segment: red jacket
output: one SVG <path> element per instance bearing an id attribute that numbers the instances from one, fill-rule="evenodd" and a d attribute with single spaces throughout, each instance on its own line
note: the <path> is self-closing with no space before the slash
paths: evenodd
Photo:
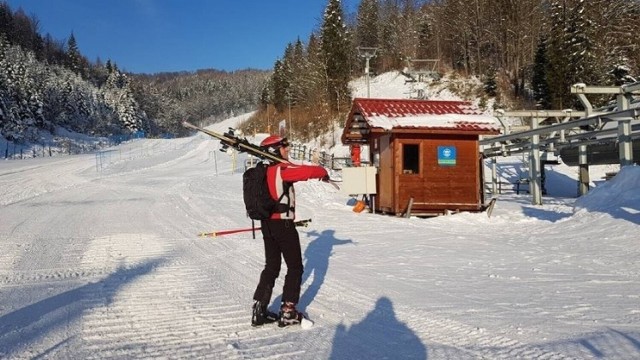
<path id="1" fill-rule="evenodd" d="M 300 181 L 305 181 L 311 179 L 321 179 L 328 175 L 327 171 L 322 166 L 300 165 L 282 163 L 278 163 L 271 166 L 267 169 L 267 181 L 270 193 L 273 199 L 280 199 L 282 194 L 286 190 L 285 182 L 288 187 L 287 195 L 283 196 L 280 202 L 284 204 L 288 204 L 291 209 L 288 213 L 275 213 L 271 215 L 270 219 L 295 219 L 295 193 L 293 183 Z"/>

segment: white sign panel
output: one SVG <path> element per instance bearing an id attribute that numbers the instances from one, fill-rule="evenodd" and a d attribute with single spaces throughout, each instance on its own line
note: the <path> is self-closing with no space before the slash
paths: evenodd
<path id="1" fill-rule="evenodd" d="M 342 169 L 342 177 L 341 192 L 347 195 L 370 194 L 376 194 L 376 178 L 375 176 L 378 168 L 370 166 L 363 167 L 347 167 Z"/>

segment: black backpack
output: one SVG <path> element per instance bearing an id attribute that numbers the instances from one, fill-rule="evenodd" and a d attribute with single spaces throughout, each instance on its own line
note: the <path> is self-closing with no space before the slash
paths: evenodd
<path id="1" fill-rule="evenodd" d="M 285 190 L 279 200 L 273 199 L 270 194 L 267 182 L 267 171 L 268 165 L 260 161 L 256 166 L 246 170 L 243 175 L 243 197 L 247 213 L 250 218 L 254 220 L 262 220 L 269 219 L 272 214 L 276 212 L 284 212 L 288 211 L 288 205 L 280 204 L 280 200 L 287 194 L 288 187 L 285 186 Z"/>

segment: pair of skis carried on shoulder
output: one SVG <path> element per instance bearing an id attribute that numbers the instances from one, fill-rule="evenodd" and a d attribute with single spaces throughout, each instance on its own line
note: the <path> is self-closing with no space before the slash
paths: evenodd
<path id="1" fill-rule="evenodd" d="M 265 150 L 259 146 L 251 143 L 245 138 L 241 138 L 233 134 L 232 128 L 227 132 L 222 134 L 214 131 L 197 126 L 186 121 L 182 123 L 184 127 L 199 131 L 220 140 L 223 146 L 222 151 L 229 147 L 233 148 L 240 152 L 245 152 L 261 159 L 276 162 L 291 164 L 291 162 L 281 157 L 271 153 Z M 243 232 L 254 231 L 260 228 L 249 228 L 203 232 L 199 233 L 198 236 L 203 237 L 215 237 Z M 306 227 L 311 222 L 311 218 L 294 222 L 295 226 L 299 226 Z M 327 181 L 338 190 L 339 188 L 332 180 Z"/>
<path id="2" fill-rule="evenodd" d="M 222 151 L 226 150 L 226 148 L 231 147 L 240 152 L 245 152 L 264 160 L 286 163 L 290 163 L 289 161 L 282 158 L 265 150 L 258 145 L 252 144 L 245 138 L 241 138 L 233 134 L 234 129 L 230 128 L 228 132 L 221 134 L 214 131 L 197 126 L 186 121 L 182 123 L 184 127 L 199 131 L 212 137 L 219 139 L 223 145 Z"/>
<path id="3" fill-rule="evenodd" d="M 235 129 L 229 128 L 228 132 L 222 134 L 214 131 L 197 126 L 186 121 L 182 123 L 184 127 L 199 131 L 212 137 L 219 139 L 223 145 L 222 151 L 225 151 L 229 147 L 233 148 L 240 152 L 245 152 L 260 159 L 288 164 L 293 164 L 288 160 L 267 151 L 258 145 L 250 143 L 246 138 L 240 138 L 233 133 Z M 328 183 L 339 190 L 339 187 L 336 183 L 336 181 L 329 179 Z"/>

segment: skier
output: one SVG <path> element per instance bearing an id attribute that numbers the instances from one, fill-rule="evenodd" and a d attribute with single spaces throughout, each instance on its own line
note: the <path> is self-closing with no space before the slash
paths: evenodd
<path id="1" fill-rule="evenodd" d="M 273 199 L 280 199 L 280 203 L 284 205 L 281 210 L 286 211 L 273 213 L 268 220 L 260 220 L 265 252 L 265 267 L 261 273 L 259 281 L 253 297 L 254 301 L 253 307 L 252 326 L 257 326 L 277 321 L 280 327 L 302 323 L 303 314 L 297 311 L 296 306 L 299 300 L 303 269 L 300 239 L 294 223 L 295 219 L 295 194 L 293 184 L 298 181 L 304 181 L 315 178 L 324 181 L 330 181 L 326 170 L 322 166 L 296 165 L 288 162 L 289 144 L 287 139 L 275 135 L 271 135 L 264 139 L 260 145 L 263 149 L 288 161 L 269 164 L 266 177 L 270 193 Z M 278 315 L 268 311 L 267 307 L 271 300 L 272 291 L 280 271 L 283 257 L 288 269 L 284 282 L 281 307 Z"/>

